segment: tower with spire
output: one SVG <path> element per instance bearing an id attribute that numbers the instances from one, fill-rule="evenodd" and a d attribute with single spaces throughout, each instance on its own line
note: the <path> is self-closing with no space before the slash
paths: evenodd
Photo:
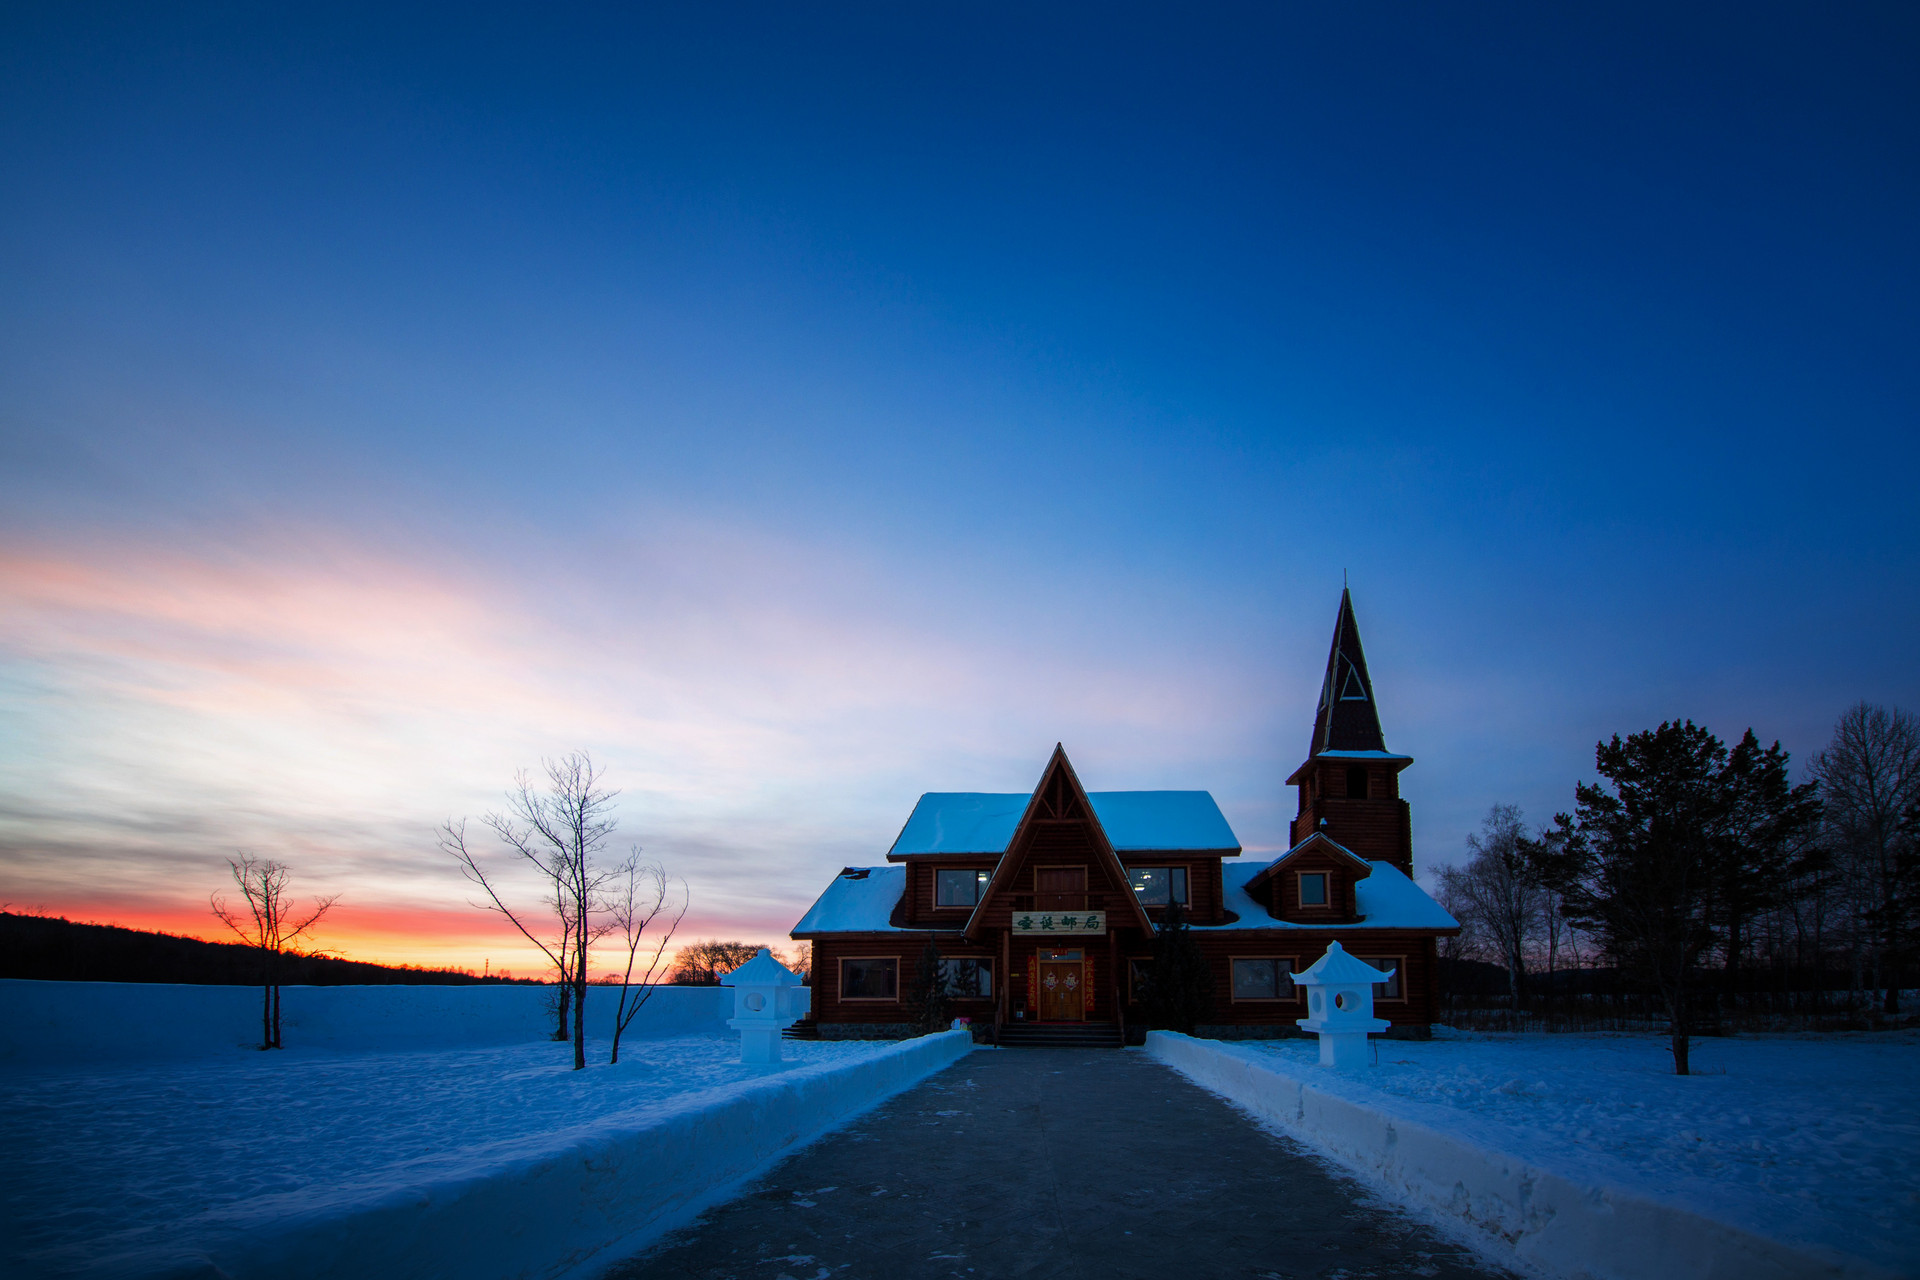
<path id="1" fill-rule="evenodd" d="M 1387 861 L 1412 876 L 1410 809 L 1399 795 L 1398 774 L 1414 760 L 1387 750 L 1349 590 L 1343 590 L 1307 758 L 1286 780 L 1298 788 L 1299 808 L 1290 833 L 1294 846 L 1319 832 L 1365 860 Z"/>

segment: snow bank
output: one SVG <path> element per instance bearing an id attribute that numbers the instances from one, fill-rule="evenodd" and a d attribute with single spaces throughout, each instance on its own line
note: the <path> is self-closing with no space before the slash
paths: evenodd
<path id="1" fill-rule="evenodd" d="M 951 1032 L 899 1043 L 793 1043 L 783 1068 L 745 1067 L 734 1043 L 711 1037 L 643 1041 L 609 1068 L 603 1044 L 591 1046 L 597 1067 L 573 1073 L 567 1046 L 548 1043 L 479 1049 L 361 1055 L 299 1051 L 86 1072 L 13 1072 L 0 1116 L 0 1147 L 14 1154 L 0 1169 L 0 1273 L 12 1277 L 328 1280 L 339 1276 L 553 1278 L 590 1274 L 638 1250 L 725 1197 L 773 1160 L 964 1056 L 973 1046 L 967 1032 Z"/>
<path id="2" fill-rule="evenodd" d="M 259 1048 L 261 991 L 251 987 L 127 983 L 0 980 L 0 1064 L 32 1066 L 110 1061 L 133 1062 L 229 1055 Z M 286 987 L 282 989 L 282 1038 L 287 1047 L 363 1051 L 507 1044 L 545 1039 L 553 1028 L 542 1007 L 547 988 L 527 985 L 383 986 Z M 626 1034 L 637 1039 L 698 1034 L 727 1035 L 732 993 L 720 987 L 659 987 Z M 587 1005 L 589 1038 L 610 1037 L 618 992 L 594 987 Z"/>
<path id="3" fill-rule="evenodd" d="M 1793 1244 L 1701 1212 L 1636 1181 L 1606 1160 L 1532 1158 L 1512 1153 L 1526 1142 L 1504 1141 L 1498 1127 L 1478 1122 L 1471 1113 L 1388 1095 L 1263 1046 L 1230 1045 L 1156 1031 L 1148 1034 L 1147 1052 L 1413 1204 L 1465 1222 L 1536 1269 L 1580 1280 L 1765 1280 L 1821 1276 L 1881 1280 L 1904 1272 L 1816 1245 Z M 1882 1192 L 1898 1200 L 1899 1188 L 1882 1187 Z"/>

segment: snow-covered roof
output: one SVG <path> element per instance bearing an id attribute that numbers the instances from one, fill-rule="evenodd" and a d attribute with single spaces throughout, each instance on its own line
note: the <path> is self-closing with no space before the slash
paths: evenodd
<path id="1" fill-rule="evenodd" d="M 719 984 L 725 986 L 754 985 L 792 986 L 801 984 L 798 976 L 772 957 L 769 948 L 761 947 L 754 957 L 738 968 L 720 977 Z"/>
<path id="2" fill-rule="evenodd" d="M 1352 750 L 1331 749 L 1317 752 L 1316 757 L 1327 758 L 1366 760 L 1411 761 L 1413 757 L 1383 750 Z"/>
<path id="3" fill-rule="evenodd" d="M 1277 920 L 1247 893 L 1245 886 L 1271 864 L 1222 864 L 1224 905 L 1240 918 L 1229 925 L 1191 925 L 1196 932 L 1255 929 L 1292 929 L 1313 931 L 1350 930 L 1356 927 L 1377 928 L 1451 929 L 1460 924 L 1418 885 L 1390 862 L 1373 861 L 1371 874 L 1355 882 L 1356 910 L 1363 919 L 1357 924 L 1304 924 Z"/>
<path id="4" fill-rule="evenodd" d="M 1368 984 L 1386 981 L 1396 971 L 1390 967 L 1383 971 L 1347 953 L 1341 943 L 1335 939 L 1320 958 L 1292 978 L 1296 985 Z"/>
<path id="5" fill-rule="evenodd" d="M 793 935 L 840 932 L 926 932 L 925 928 L 901 929 L 890 923 L 891 914 L 905 888 L 905 866 L 894 865 L 865 868 L 850 868 L 838 875 L 793 929 Z M 1356 927 L 1377 928 L 1453 929 L 1459 924 L 1422 889 L 1391 863 L 1372 861 L 1372 873 L 1356 883 L 1357 911 L 1365 918 Z M 1196 931 L 1271 929 L 1319 931 L 1354 929 L 1356 924 L 1300 924 L 1277 920 L 1247 894 L 1245 885 L 1269 864 L 1228 864 L 1222 864 L 1226 906 L 1240 918 L 1226 925 L 1192 925 Z"/>
<path id="6" fill-rule="evenodd" d="M 836 877 L 794 928 L 792 935 L 820 932 L 899 932 L 890 922 L 890 915 L 904 890 L 906 869 L 903 865 L 864 868 L 849 868 Z"/>
<path id="7" fill-rule="evenodd" d="M 1115 851 L 1178 850 L 1237 850 L 1240 844 L 1209 792 L 1203 791 L 1125 791 L 1088 793 L 1088 798 Z M 999 855 L 1005 851 L 1031 798 L 1029 793 L 927 793 L 922 796 L 890 850 L 889 855 L 974 853 Z"/>

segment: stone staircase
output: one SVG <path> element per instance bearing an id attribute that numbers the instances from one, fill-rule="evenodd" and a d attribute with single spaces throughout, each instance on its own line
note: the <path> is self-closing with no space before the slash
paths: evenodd
<path id="1" fill-rule="evenodd" d="M 1120 1026 L 1113 1022 L 1047 1023 L 1008 1022 L 1001 1025 L 998 1042 L 1003 1047 L 1068 1048 L 1120 1048 L 1124 1046 Z"/>

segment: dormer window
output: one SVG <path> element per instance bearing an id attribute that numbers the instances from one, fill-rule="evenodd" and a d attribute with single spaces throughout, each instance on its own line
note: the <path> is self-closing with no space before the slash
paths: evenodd
<path id="1" fill-rule="evenodd" d="M 1317 873 L 1300 873 L 1299 878 L 1300 902 L 1302 906 L 1324 906 L 1328 904 L 1327 874 L 1323 872 Z"/>
<path id="2" fill-rule="evenodd" d="M 1165 906 L 1171 902 L 1186 905 L 1188 901 L 1188 876 L 1186 867 L 1134 867 L 1128 869 L 1129 880 L 1141 904 L 1148 906 Z"/>
<path id="3" fill-rule="evenodd" d="M 949 870 L 944 869 L 936 871 L 936 907 L 972 907 L 977 904 L 991 877 L 991 872 L 982 869 Z"/>

